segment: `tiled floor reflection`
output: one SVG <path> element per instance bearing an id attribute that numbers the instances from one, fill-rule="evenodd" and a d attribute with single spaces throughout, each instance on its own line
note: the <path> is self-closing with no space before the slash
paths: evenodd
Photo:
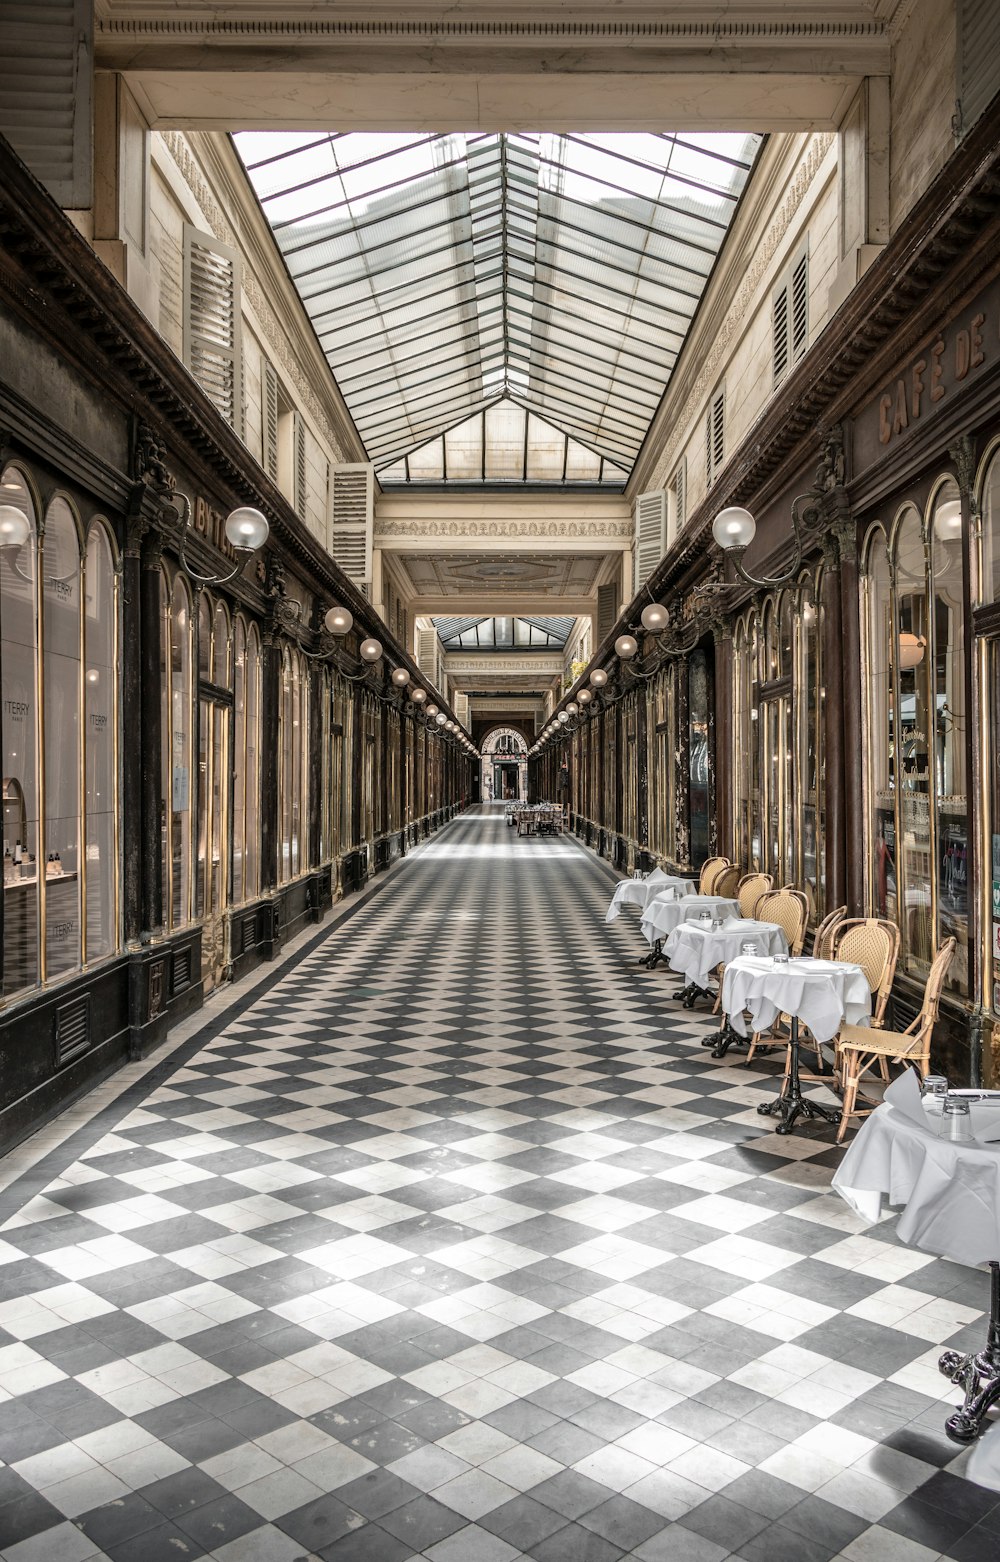
<path id="1" fill-rule="evenodd" d="M 676 1009 L 669 975 L 639 970 L 635 921 L 603 926 L 609 879 L 570 842 L 511 839 L 499 811 L 462 818 L 231 1023 L 150 1087 L 0 1231 L 0 1555 L 9 1562 L 160 1562 L 209 1556 L 221 1562 L 400 1562 L 415 1556 L 438 1562 L 660 1562 L 933 1562 L 985 1562 L 1000 1555 L 1000 1496 L 962 1478 L 966 1458 L 941 1431 L 950 1388 L 935 1370 L 941 1345 L 980 1340 L 986 1277 L 899 1246 L 892 1221 L 865 1231 L 827 1187 L 838 1157 L 827 1132 L 778 1140 L 754 1111 L 774 1075 L 716 1063 L 699 1044 L 712 1022 Z"/>

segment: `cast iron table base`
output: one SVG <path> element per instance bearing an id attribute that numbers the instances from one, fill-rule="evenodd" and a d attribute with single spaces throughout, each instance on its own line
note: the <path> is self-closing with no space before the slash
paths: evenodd
<path id="1" fill-rule="evenodd" d="M 786 1135 L 793 1132 L 795 1123 L 799 1116 L 822 1120 L 832 1124 L 839 1122 L 840 1113 L 802 1095 L 799 1068 L 799 1016 L 792 1015 L 790 1021 L 790 1061 L 788 1073 L 780 1093 L 774 1100 L 759 1105 L 757 1110 L 760 1115 L 780 1115 L 782 1120 L 775 1130 L 778 1135 Z"/>
<path id="2" fill-rule="evenodd" d="M 989 1264 L 991 1283 L 991 1302 L 986 1344 L 983 1350 L 965 1355 L 953 1350 L 945 1351 L 939 1359 L 939 1371 L 964 1391 L 964 1402 L 945 1422 L 946 1433 L 953 1441 L 963 1444 L 971 1443 L 981 1434 L 989 1409 L 1000 1402 L 1000 1262 L 993 1261 Z"/>
<path id="3" fill-rule="evenodd" d="M 747 1038 L 741 1035 L 733 1028 L 728 1017 L 724 1017 L 722 1025 L 718 1033 L 704 1040 L 701 1045 L 713 1048 L 711 1056 L 716 1059 L 724 1058 L 731 1046 L 745 1047 L 749 1044 Z M 761 1052 L 768 1050 L 759 1048 Z"/>
<path id="4" fill-rule="evenodd" d="M 662 948 L 663 940 L 657 937 L 653 943 L 650 952 L 647 956 L 640 957 L 638 961 L 639 965 L 651 970 L 655 968 L 661 961 L 665 963 L 665 958 L 662 953 Z"/>

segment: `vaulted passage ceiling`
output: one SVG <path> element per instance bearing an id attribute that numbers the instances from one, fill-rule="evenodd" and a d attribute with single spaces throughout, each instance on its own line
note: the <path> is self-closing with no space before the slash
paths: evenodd
<path id="1" fill-rule="evenodd" d="M 234 140 L 309 316 L 383 484 L 414 482 L 592 484 L 623 486 L 662 394 L 743 191 L 761 136 L 738 133 L 632 134 L 417 134 L 244 132 Z"/>

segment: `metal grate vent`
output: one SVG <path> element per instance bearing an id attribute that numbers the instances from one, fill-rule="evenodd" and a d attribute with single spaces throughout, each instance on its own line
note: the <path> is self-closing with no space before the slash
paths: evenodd
<path id="1" fill-rule="evenodd" d="M 55 1016 L 55 1039 L 56 1067 L 61 1068 L 76 1060 L 89 1050 L 91 1042 L 90 1019 L 90 998 L 88 994 L 58 1006 Z"/>
<path id="2" fill-rule="evenodd" d="M 243 918 L 241 925 L 240 951 L 242 954 L 256 946 L 256 917 Z"/>
<path id="3" fill-rule="evenodd" d="M 190 946 L 183 949 L 174 952 L 172 957 L 171 974 L 171 990 L 174 995 L 190 985 L 192 974 L 192 951 Z"/>

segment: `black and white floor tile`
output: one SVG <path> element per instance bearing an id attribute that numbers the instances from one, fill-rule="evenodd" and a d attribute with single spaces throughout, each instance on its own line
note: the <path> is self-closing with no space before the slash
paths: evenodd
<path id="1" fill-rule="evenodd" d="M 23 1205 L 0 1229 L 0 1555 L 7 1562 L 174 1562 L 210 1556 L 217 1562 L 407 1562 L 619 1562 L 935 1562 L 985 1562 L 1000 1555 L 1000 1496 L 964 1478 L 966 1458 L 942 1433 L 952 1389 L 935 1370 L 941 1346 L 980 1340 L 986 1276 L 902 1247 L 891 1220 L 866 1230 L 827 1187 L 838 1157 L 825 1127 L 779 1140 L 755 1111 L 774 1074 L 713 1061 L 700 1044 L 713 1022 L 677 1008 L 669 974 L 639 970 L 635 921 L 604 926 L 609 877 L 571 841 L 514 839 L 496 808 L 463 816 L 227 1023 L 176 1054 L 93 1133 L 71 1139 L 60 1174 L 43 1187 L 26 1178 Z"/>

